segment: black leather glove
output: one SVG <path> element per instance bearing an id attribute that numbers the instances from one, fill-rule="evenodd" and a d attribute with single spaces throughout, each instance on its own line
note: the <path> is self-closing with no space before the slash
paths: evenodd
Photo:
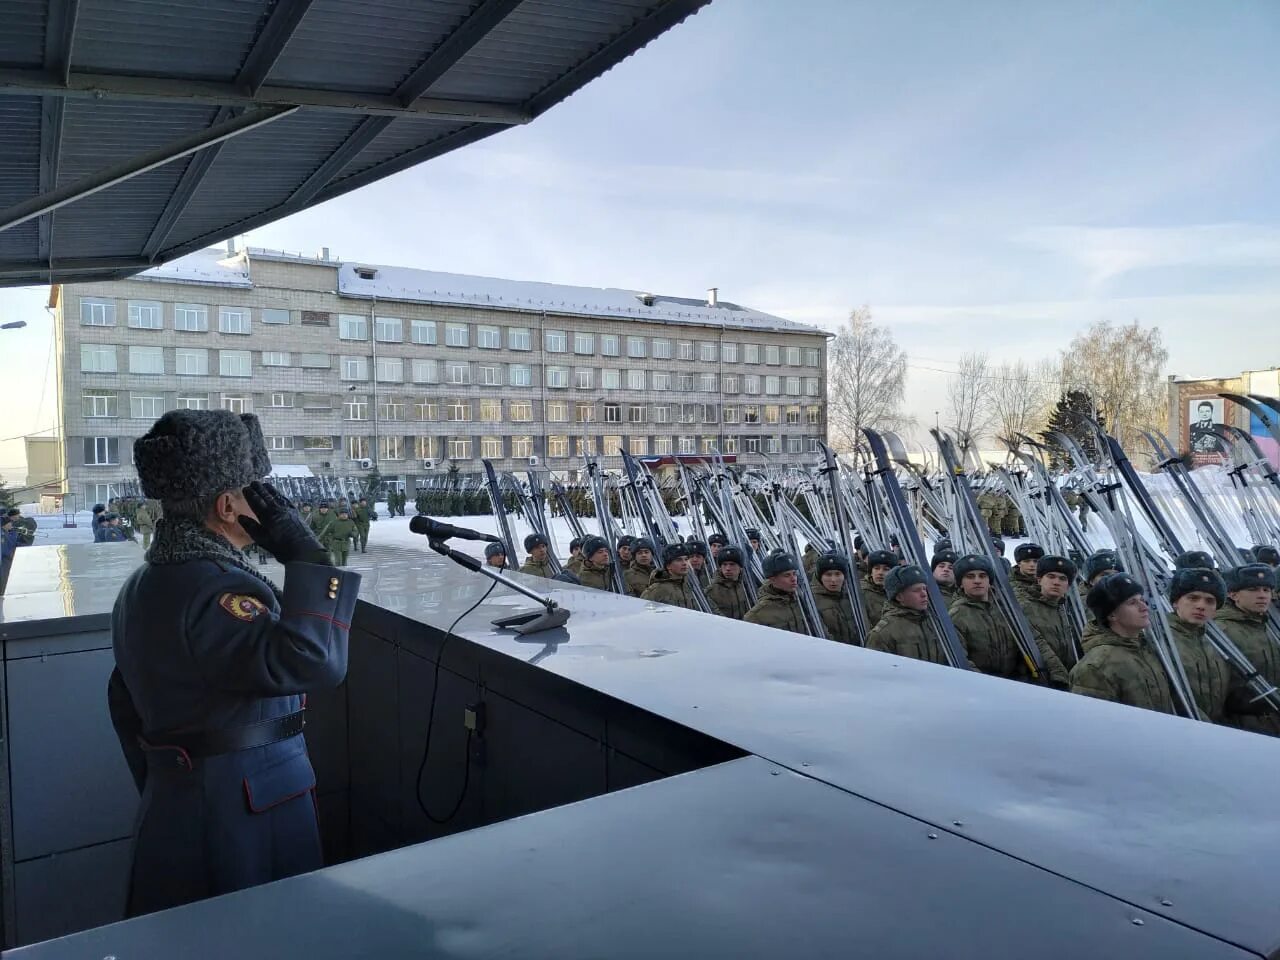
<path id="1" fill-rule="evenodd" d="M 274 556 L 280 563 L 303 562 L 328 565 L 332 562 L 329 553 L 321 544 L 289 499 L 269 484 L 257 480 L 243 489 L 243 495 L 256 516 L 257 520 L 241 515 L 237 521 L 256 544 Z"/>

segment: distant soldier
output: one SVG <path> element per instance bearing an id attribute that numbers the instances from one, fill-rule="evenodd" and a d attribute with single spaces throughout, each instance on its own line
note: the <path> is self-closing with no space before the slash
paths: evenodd
<path id="1" fill-rule="evenodd" d="M 655 570 L 654 562 L 654 544 L 646 538 L 638 538 L 632 542 L 633 557 L 631 563 L 625 568 L 624 575 L 625 586 L 629 595 L 635 597 L 641 597 L 648 588 Z"/>
<path id="2" fill-rule="evenodd" d="M 634 539 L 630 536 L 624 535 L 617 540 L 617 555 L 620 562 L 624 568 L 630 565 L 633 558 L 632 544 Z"/>
<path id="3" fill-rule="evenodd" d="M 742 620 L 751 606 L 745 586 L 741 578 L 744 560 L 741 548 L 726 544 L 720 547 L 716 573 L 706 593 L 709 601 L 714 612 L 721 616 L 737 620 Z"/>
<path id="4" fill-rule="evenodd" d="M 484 549 L 485 562 L 487 566 L 500 570 L 504 570 L 507 565 L 506 547 L 501 543 L 488 543 Z"/>
<path id="5" fill-rule="evenodd" d="M 566 570 L 572 573 L 576 576 L 585 558 L 583 556 L 583 538 L 578 537 L 574 537 L 569 544 L 570 555 L 564 566 Z"/>
<path id="6" fill-rule="evenodd" d="M 706 562 L 708 551 L 707 545 L 701 541 L 691 540 L 686 543 L 689 550 L 689 560 L 690 576 L 694 577 L 704 592 L 710 583 L 710 574 Z"/>
<path id="7" fill-rule="evenodd" d="M 1017 601 L 1021 604 L 1039 595 L 1040 591 L 1037 575 L 1037 563 L 1045 555 L 1045 551 L 1039 544 L 1028 542 L 1015 547 L 1015 565 L 1008 576 Z"/>
<path id="8" fill-rule="evenodd" d="M 614 588 L 611 567 L 611 560 L 607 540 L 598 536 L 585 537 L 582 547 L 583 561 L 575 573 L 582 585 L 606 592 L 613 592 Z"/>
<path id="9" fill-rule="evenodd" d="M 143 501 L 138 507 L 135 513 L 134 524 L 135 528 L 142 537 L 142 544 L 144 551 L 149 549 L 152 537 L 155 530 L 155 519 L 147 502 Z"/>
<path id="10" fill-rule="evenodd" d="M 719 563 L 719 552 L 724 546 L 728 545 L 729 541 L 725 535 L 720 533 L 712 533 L 707 540 L 712 559 Z"/>
<path id="11" fill-rule="evenodd" d="M 1280 549 L 1272 545 L 1258 544 L 1252 548 L 1256 561 L 1270 567 L 1274 570 L 1280 566 Z"/>
<path id="12" fill-rule="evenodd" d="M 917 565 L 900 565 L 891 569 L 885 577 L 884 588 L 889 601 L 883 617 L 871 630 L 866 646 L 870 649 L 942 665 L 949 663 L 942 644 L 932 621 L 928 616 L 929 600 L 925 572 Z"/>
<path id="13" fill-rule="evenodd" d="M 643 600 L 662 603 L 689 609 L 698 609 L 686 585 L 686 577 L 688 573 L 688 547 L 683 543 L 675 542 L 668 545 L 663 552 L 663 569 L 654 572 L 650 584 L 641 596 Z"/>
<path id="14" fill-rule="evenodd" d="M 802 561 L 805 578 L 811 581 L 816 579 L 815 575 L 815 571 L 818 559 L 823 554 L 811 543 L 807 543 L 802 555 Z"/>
<path id="15" fill-rule="evenodd" d="M 367 546 L 369 538 L 371 520 L 369 503 L 366 497 L 360 497 L 352 515 L 356 530 L 356 544 L 362 553 L 367 552 Z"/>
<path id="16" fill-rule="evenodd" d="M 309 519 L 309 523 L 318 540 L 323 544 L 327 543 L 328 529 L 336 518 L 330 511 L 330 505 L 328 501 L 320 501 L 317 511 Z"/>
<path id="17" fill-rule="evenodd" d="M 997 503 L 998 498 L 994 491 L 984 490 L 976 498 L 977 505 L 988 531 L 995 533 L 999 532 L 996 526 Z"/>
<path id="18" fill-rule="evenodd" d="M 809 631 L 804 614 L 796 595 L 800 566 L 790 553 L 778 550 L 765 557 L 763 563 L 763 571 L 766 581 L 759 590 L 756 603 L 744 616 L 745 621 L 807 635 Z"/>
<path id="19" fill-rule="evenodd" d="M 1274 598 L 1276 583 L 1275 571 L 1266 562 L 1236 567 L 1226 575 L 1227 601 L 1217 613 L 1216 622 L 1241 651 L 1269 685 L 1276 686 L 1280 681 L 1280 650 L 1268 636 L 1267 611 Z M 1266 705 L 1265 701 L 1256 700 L 1246 687 L 1233 693 L 1228 702 L 1229 721 L 1244 729 L 1280 737 L 1280 714 Z"/>
<path id="20" fill-rule="evenodd" d="M 758 553 L 761 549 L 761 534 L 759 530 L 755 528 L 746 528 L 744 531 L 753 552 Z"/>
<path id="21" fill-rule="evenodd" d="M 520 568 L 518 572 L 550 579 L 555 576 L 555 571 L 548 556 L 548 542 L 545 536 L 539 533 L 531 533 L 524 539 L 524 547 L 528 555 L 524 564 Z"/>
<path id="22" fill-rule="evenodd" d="M 1081 595 L 1087 606 L 1087 596 L 1093 586 L 1112 573 L 1123 572 L 1123 568 L 1115 551 L 1106 549 L 1096 551 L 1085 559 L 1083 579 L 1080 586 Z"/>
<path id="23" fill-rule="evenodd" d="M 1178 713 L 1168 679 L 1159 656 L 1143 634 L 1150 624 L 1149 608 L 1140 585 L 1126 573 L 1116 572 L 1101 578 L 1089 591 L 1088 604 L 1095 621 L 1085 630 L 1082 642 L 1084 656 L 1070 671 L 1071 692 L 1172 715 Z"/>
<path id="24" fill-rule="evenodd" d="M 322 543 L 329 549 L 333 565 L 337 567 L 343 567 L 347 565 L 350 547 L 357 534 L 357 528 L 355 523 L 350 517 L 348 507 L 339 507 L 336 517 L 328 528 L 327 537 L 322 539 Z"/>
<path id="25" fill-rule="evenodd" d="M 957 596 L 958 590 L 955 580 L 954 569 L 954 564 L 958 558 L 957 552 L 949 548 L 936 551 L 931 560 L 931 569 L 936 585 L 947 605 Z"/>
<path id="26" fill-rule="evenodd" d="M 848 568 L 847 561 L 843 555 L 835 552 L 829 552 L 819 556 L 815 562 L 813 593 L 816 606 L 829 639 L 837 642 L 854 645 L 861 643 L 854 622 L 850 598 L 844 589 Z"/>
<path id="27" fill-rule="evenodd" d="M 1226 601 L 1226 588 L 1222 577 L 1214 570 L 1202 567 L 1177 569 L 1170 581 L 1169 598 L 1174 610 L 1168 622 L 1186 676 L 1198 708 L 1203 718 L 1215 723 L 1224 723 L 1228 697 L 1236 686 L 1243 687 L 1243 682 L 1233 673 L 1224 659 L 1210 644 L 1205 635 L 1205 625 L 1213 620 L 1219 608 Z M 1241 690 L 1244 700 L 1248 697 L 1247 690 Z"/>
<path id="28" fill-rule="evenodd" d="M 889 572 L 899 564 L 898 556 L 889 551 L 879 550 L 870 552 L 867 559 L 868 571 L 864 579 L 861 592 L 866 610 L 868 627 L 873 628 L 879 621 L 887 609 L 889 602 L 884 585 Z"/>
<path id="29" fill-rule="evenodd" d="M 1027 620 L 1038 638 L 1048 644 L 1064 666 L 1076 663 L 1075 649 L 1080 638 L 1073 622 L 1067 613 L 1066 598 L 1077 576 L 1076 566 L 1069 558 L 1053 555 L 1045 555 L 1037 561 L 1037 592 L 1019 599 Z"/>

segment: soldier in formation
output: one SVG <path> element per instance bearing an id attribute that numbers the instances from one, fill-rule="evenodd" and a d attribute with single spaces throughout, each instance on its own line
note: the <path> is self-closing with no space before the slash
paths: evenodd
<path id="1" fill-rule="evenodd" d="M 857 644 L 857 634 L 850 600 L 844 589 L 845 580 L 849 573 L 847 561 L 842 553 L 830 552 L 818 556 L 814 564 L 814 580 L 813 593 L 816 606 L 829 639 L 846 644 Z"/>
<path id="2" fill-rule="evenodd" d="M 532 533 L 524 538 L 524 547 L 528 555 L 524 564 L 519 568 L 518 572 L 550 579 L 554 577 L 556 572 L 548 555 L 548 542 L 546 537 L 539 533 Z"/>
<path id="3" fill-rule="evenodd" d="M 566 570 L 572 573 L 576 576 L 584 560 L 583 553 L 583 538 L 575 537 L 569 543 L 570 555 L 564 566 Z"/>
<path id="4" fill-rule="evenodd" d="M 1036 593 L 1018 598 L 1025 616 L 1039 642 L 1048 644 L 1061 664 L 1074 666 L 1076 643 L 1079 639 L 1074 625 L 1067 613 L 1066 598 L 1076 578 L 1076 566 L 1069 558 L 1053 555 L 1045 555 L 1036 562 Z"/>
<path id="5" fill-rule="evenodd" d="M 779 550 L 767 555 L 762 564 L 765 581 L 759 590 L 756 603 L 744 616 L 745 621 L 803 634 L 809 634 L 802 608 L 796 596 L 800 566 L 792 554 Z"/>
<path id="6" fill-rule="evenodd" d="M 371 524 L 374 513 L 369 504 L 367 497 L 359 497 L 359 499 L 352 515 L 356 529 L 356 545 L 362 553 L 367 553 L 367 549 Z"/>
<path id="7" fill-rule="evenodd" d="M 507 566 L 507 556 L 505 546 L 501 543 L 488 543 L 484 549 L 485 563 L 489 566 L 499 570 L 504 570 Z"/>
<path id="8" fill-rule="evenodd" d="M 1216 622 L 1248 659 L 1264 680 L 1273 687 L 1280 683 L 1280 651 L 1268 635 L 1267 611 L 1274 599 L 1276 584 L 1275 569 L 1265 562 L 1239 566 L 1230 571 L 1224 579 L 1228 597 L 1215 618 Z M 1280 736 L 1280 714 L 1267 708 L 1262 701 L 1255 700 L 1246 687 L 1237 690 L 1229 706 L 1236 724 L 1246 730 Z M 1261 555 L 1263 550 L 1255 548 L 1255 554 Z"/>
<path id="9" fill-rule="evenodd" d="M 687 544 L 689 551 L 689 557 L 690 575 L 694 577 L 704 592 L 710 583 L 710 574 L 707 564 L 708 547 L 704 542 L 697 540 L 688 540 Z"/>
<path id="10" fill-rule="evenodd" d="M 745 586 L 741 579 L 744 563 L 744 559 L 741 549 L 736 546 L 725 544 L 719 547 L 716 572 L 706 592 L 707 598 L 714 612 L 723 617 L 738 620 L 743 619 L 751 606 Z M 712 543 L 712 549 L 716 549 L 716 545 Z"/>
<path id="11" fill-rule="evenodd" d="M 654 565 L 654 544 L 646 538 L 638 538 L 632 542 L 633 555 L 631 562 L 624 570 L 624 580 L 628 595 L 640 598 L 648 588 L 655 570 Z"/>
<path id="12" fill-rule="evenodd" d="M 931 571 L 937 587 L 943 598 L 948 604 L 955 599 L 958 593 L 954 571 L 954 564 L 959 558 L 955 551 L 949 548 L 936 549 L 931 560 Z"/>
<path id="13" fill-rule="evenodd" d="M 614 587 L 612 578 L 611 561 L 608 543 L 604 538 L 597 536 L 589 536 L 584 539 L 582 550 L 583 560 L 575 574 L 582 585 L 611 593 Z"/>
<path id="14" fill-rule="evenodd" d="M 867 555 L 867 572 L 862 585 L 862 591 L 868 627 L 873 628 L 887 610 L 889 602 L 885 586 L 887 574 L 900 563 L 897 555 L 888 550 L 876 550 Z"/>
<path id="15" fill-rule="evenodd" d="M 689 570 L 687 545 L 677 541 L 667 546 L 663 553 L 663 569 L 654 571 L 649 585 L 640 598 L 646 601 L 662 603 L 688 609 L 698 609 L 686 584 L 686 578 Z"/>
<path id="16" fill-rule="evenodd" d="M 866 645 L 870 649 L 938 664 L 948 664 L 941 640 L 928 614 L 929 596 L 926 584 L 926 573 L 917 565 L 907 564 L 893 567 L 884 578 L 884 588 L 888 601 L 884 614 L 871 630 Z"/>
<path id="17" fill-rule="evenodd" d="M 1037 565 L 1046 552 L 1039 544 L 1028 542 L 1016 546 L 1014 556 L 1015 564 L 1009 574 L 1010 583 L 1016 598 L 1020 604 L 1038 595 Z"/>
<path id="18" fill-rule="evenodd" d="M 332 565 L 338 567 L 343 567 L 347 565 L 351 544 L 356 538 L 356 524 L 350 517 L 349 508 L 345 506 L 339 506 L 336 517 L 327 528 L 327 536 L 321 541 L 330 552 Z"/>

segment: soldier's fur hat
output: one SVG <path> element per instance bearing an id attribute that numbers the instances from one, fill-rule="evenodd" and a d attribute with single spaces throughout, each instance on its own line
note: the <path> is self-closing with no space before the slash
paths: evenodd
<path id="1" fill-rule="evenodd" d="M 1203 592 L 1213 595 L 1219 607 L 1226 601 L 1226 586 L 1221 575 L 1215 570 L 1198 567 L 1177 569 L 1170 581 L 1169 594 L 1172 603 L 1191 592 Z"/>
<path id="2" fill-rule="evenodd" d="M 892 600 L 896 598 L 902 591 L 917 584 L 922 584 L 926 582 L 926 575 L 922 568 L 913 564 L 897 565 L 885 576 L 884 585 L 886 595 Z"/>
<path id="3" fill-rule="evenodd" d="M 957 553 L 953 550 L 949 548 L 936 551 L 931 559 L 931 570 L 935 570 L 941 563 L 948 563 L 954 565 L 959 558 Z"/>
<path id="4" fill-rule="evenodd" d="M 646 538 L 637 538 L 632 541 L 632 546 L 633 556 L 643 550 L 648 550 L 652 555 L 656 552 L 653 542 Z"/>
<path id="5" fill-rule="evenodd" d="M 1280 551 L 1273 545 L 1256 545 L 1252 548 L 1258 562 L 1274 566 L 1280 565 Z"/>
<path id="6" fill-rule="evenodd" d="M 583 545 L 583 538 L 578 537 L 574 537 L 569 544 L 570 553 L 579 550 Z"/>
<path id="7" fill-rule="evenodd" d="M 1039 544 L 1029 542 L 1018 545 L 1015 549 L 1014 557 L 1015 561 L 1020 563 L 1025 560 L 1039 560 L 1045 555 L 1045 551 Z"/>
<path id="8" fill-rule="evenodd" d="M 1104 577 L 1091 588 L 1087 596 L 1087 605 L 1099 624 L 1105 625 L 1109 616 L 1118 607 L 1134 596 L 1142 595 L 1144 591 L 1140 584 L 1125 572 L 1115 572 Z"/>
<path id="9" fill-rule="evenodd" d="M 1090 555 L 1085 561 L 1084 574 L 1086 581 L 1091 581 L 1104 571 L 1109 570 L 1123 573 L 1123 568 L 1116 553 L 1110 550 L 1099 550 Z"/>
<path id="10" fill-rule="evenodd" d="M 763 573 L 766 578 L 771 578 L 792 571 L 799 570 L 799 565 L 794 556 L 783 550 L 777 550 L 767 556 L 763 562 Z"/>
<path id="11" fill-rule="evenodd" d="M 1247 589 L 1268 587 L 1274 590 L 1276 586 L 1275 572 L 1267 563 L 1254 563 L 1236 567 L 1228 571 L 1225 578 L 1226 588 L 1229 593 Z"/>
<path id="12" fill-rule="evenodd" d="M 1066 557 L 1054 555 L 1045 555 L 1038 560 L 1036 568 L 1036 578 L 1038 579 L 1049 573 L 1060 573 L 1066 576 L 1068 580 L 1074 582 L 1078 571 L 1075 563 Z"/>
<path id="13" fill-rule="evenodd" d="M 723 547 L 729 543 L 728 539 L 724 534 L 716 532 L 709 535 L 708 540 L 708 544 L 715 545 L 717 544 Z"/>
<path id="14" fill-rule="evenodd" d="M 500 543 L 490 543 L 485 546 L 484 552 L 485 558 L 488 559 L 500 555 L 506 557 L 506 548 L 504 544 Z"/>
<path id="15" fill-rule="evenodd" d="M 718 564 L 733 563 L 743 567 L 745 562 L 742 550 L 734 544 L 727 544 L 721 550 L 718 559 Z"/>
<path id="16" fill-rule="evenodd" d="M 541 546 L 545 547 L 549 545 L 546 537 L 539 533 L 531 533 L 524 538 L 524 547 L 527 552 L 530 552 L 537 547 Z"/>
<path id="17" fill-rule="evenodd" d="M 820 556 L 817 561 L 815 571 L 819 578 L 825 573 L 832 571 L 840 571 L 847 576 L 849 572 L 848 562 L 842 553 L 834 551 L 829 551 Z"/>
<path id="18" fill-rule="evenodd" d="M 677 541 L 667 545 L 663 551 L 662 558 L 664 567 L 669 565 L 677 560 L 688 557 L 689 551 L 687 544 Z"/>
<path id="19" fill-rule="evenodd" d="M 1176 557 L 1174 564 L 1176 569 L 1195 569 L 1199 568 L 1214 569 L 1215 565 L 1213 558 L 1210 554 L 1204 551 L 1185 551 Z"/>
<path id="20" fill-rule="evenodd" d="M 239 415 L 223 410 L 173 410 L 160 417 L 146 434 L 134 442 L 134 460 L 144 495 L 167 504 L 199 502 L 230 490 L 237 490 L 270 474 L 271 465 L 258 419 L 253 413 Z"/>
<path id="21" fill-rule="evenodd" d="M 976 554 L 966 554 L 953 563 L 953 569 L 957 583 L 963 580 L 966 574 L 977 571 L 985 572 L 990 579 L 994 579 L 994 569 L 990 559 L 985 556 Z"/>
<path id="22" fill-rule="evenodd" d="M 897 555 L 888 550 L 878 550 L 870 553 L 867 558 L 867 569 L 870 570 L 878 566 L 896 567 L 900 561 Z"/>
<path id="23" fill-rule="evenodd" d="M 608 550 L 608 543 L 603 537 L 597 536 L 589 536 L 584 539 L 582 546 L 582 554 L 585 559 L 590 560 L 600 549 Z"/>

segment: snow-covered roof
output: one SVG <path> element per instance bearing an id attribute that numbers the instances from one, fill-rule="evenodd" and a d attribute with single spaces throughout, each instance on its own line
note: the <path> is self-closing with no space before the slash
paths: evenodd
<path id="1" fill-rule="evenodd" d="M 148 269 L 136 275 L 136 279 L 175 283 L 207 284 L 223 286 L 251 287 L 247 260 L 239 253 L 229 255 L 224 247 L 208 248 Z"/>
<path id="2" fill-rule="evenodd" d="M 704 299 L 684 298 L 624 289 L 585 287 L 447 273 L 411 268 L 345 262 L 338 269 L 338 291 L 341 296 L 421 303 L 478 306 L 496 309 L 630 319 L 642 322 L 674 323 L 827 335 L 825 331 L 725 301 L 710 307 Z M 359 275 L 361 271 L 375 274 L 370 280 Z"/>

